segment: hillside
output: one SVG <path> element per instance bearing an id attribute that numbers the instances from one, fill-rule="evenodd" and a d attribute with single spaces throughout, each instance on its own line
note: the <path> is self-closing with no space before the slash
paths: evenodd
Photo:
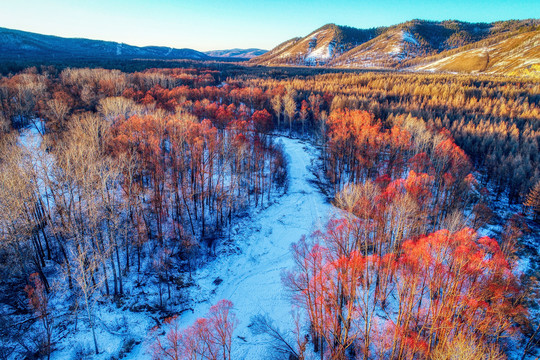
<path id="1" fill-rule="evenodd" d="M 331 65 L 340 66 L 365 67 L 393 67 L 403 61 L 437 53 L 443 50 L 450 49 L 473 42 L 488 36 L 492 25 L 480 23 L 473 24 L 455 21 L 434 22 L 419 20 L 415 20 L 390 27 L 379 36 L 351 50 L 335 60 Z"/>
<path id="2" fill-rule="evenodd" d="M 377 35 L 383 28 L 365 30 L 332 24 L 328 24 L 301 38 L 294 38 L 283 43 L 267 53 L 251 60 L 251 64 L 264 65 L 321 65 L 326 64 L 356 46 L 369 40 Z"/>
<path id="3" fill-rule="evenodd" d="M 242 49 L 235 48 L 235 49 L 218 50 L 206 51 L 205 54 L 212 57 L 218 58 L 239 59 L 241 60 L 250 59 L 264 54 L 268 51 L 266 50 L 256 48 Z"/>
<path id="4" fill-rule="evenodd" d="M 58 60 L 71 59 L 181 59 L 204 60 L 212 59 L 207 55 L 192 49 L 179 49 L 155 46 L 139 47 L 115 42 L 77 38 L 65 38 L 4 28 L 0 28 L 0 60 L 25 60 L 38 58 L 45 60 L 54 59 Z"/>
<path id="5" fill-rule="evenodd" d="M 533 77 L 540 77 L 540 31 L 537 30 L 512 36 L 499 42 L 491 41 L 484 41 L 476 43 L 471 46 L 460 48 L 452 52 L 445 52 L 436 57 L 428 57 L 425 61 L 426 64 L 415 67 L 416 70 L 421 70 L 439 72 L 478 73 L 478 72 L 502 75 Z"/>
<path id="6" fill-rule="evenodd" d="M 452 20 L 439 22 L 420 20 L 414 20 L 393 26 L 365 30 L 333 25 L 326 25 L 303 38 L 295 38 L 283 43 L 262 56 L 252 59 L 250 63 L 260 65 L 290 65 L 311 66 L 322 65 L 334 67 L 392 69 L 407 67 L 414 70 L 445 71 L 458 71 L 464 63 L 473 64 L 471 71 L 483 71 L 489 68 L 491 73 L 517 74 L 534 67 L 538 58 L 538 42 L 534 32 L 538 30 L 539 20 L 506 21 L 490 23 L 470 23 Z M 485 51 L 493 52 L 488 68 L 485 63 L 483 58 Z M 436 61 L 442 61 L 434 66 L 428 65 Z M 478 50 L 487 46 L 491 46 L 489 50 Z M 454 57 L 446 59 L 445 53 Z"/>

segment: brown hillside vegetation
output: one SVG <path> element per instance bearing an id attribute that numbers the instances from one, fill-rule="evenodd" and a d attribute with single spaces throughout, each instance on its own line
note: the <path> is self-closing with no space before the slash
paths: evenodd
<path id="1" fill-rule="evenodd" d="M 264 65 L 296 65 L 300 64 L 313 65 L 318 65 L 325 64 L 338 57 L 343 53 L 364 42 L 377 35 L 378 29 L 369 29 L 365 30 L 331 24 L 327 24 L 302 38 L 298 37 L 287 41 L 279 45 L 267 53 L 251 60 L 251 64 Z"/>
<path id="2" fill-rule="evenodd" d="M 483 72 L 493 74 L 539 78 L 540 76 L 540 31 L 536 30 L 522 34 L 518 34 L 500 42 L 491 45 L 485 44 L 487 42 L 482 42 L 472 49 L 460 49 L 452 55 L 445 56 L 440 59 L 424 65 L 415 68 L 419 70 L 456 72 L 465 73 L 472 73 Z M 429 58 L 425 61 L 430 62 Z"/>

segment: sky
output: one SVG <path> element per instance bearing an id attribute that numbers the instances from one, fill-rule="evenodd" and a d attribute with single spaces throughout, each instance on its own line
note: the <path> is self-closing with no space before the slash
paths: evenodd
<path id="1" fill-rule="evenodd" d="M 305 36 L 317 28 L 328 23 L 364 28 L 392 25 L 414 19 L 441 20 L 454 19 L 473 22 L 488 22 L 513 19 L 540 18 L 540 0 L 369 0 L 297 0 L 135 0 L 0 0 L 0 27 L 67 37 L 80 37 L 121 42 L 139 46 L 153 45 L 180 48 L 191 48 L 201 51 L 237 48 L 255 48 L 270 49 L 282 42 L 297 36 Z"/>

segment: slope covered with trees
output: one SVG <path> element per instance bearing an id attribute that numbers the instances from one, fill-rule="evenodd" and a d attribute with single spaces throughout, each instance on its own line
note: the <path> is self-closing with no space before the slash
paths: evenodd
<path id="1" fill-rule="evenodd" d="M 482 223 L 482 214 L 473 210 L 473 218 L 465 219 L 465 212 L 479 202 L 475 198 L 476 184 L 468 158 L 448 134 L 416 128 L 404 118 L 398 119 L 390 129 L 383 129 L 368 112 L 336 111 L 330 116 L 326 156 L 329 181 L 334 185 L 335 205 L 344 210 L 344 216 L 330 220 L 325 230 L 318 230 L 308 239 L 303 239 L 292 248 L 297 266 L 285 278 L 286 285 L 294 292 L 295 304 L 307 312 L 314 351 L 320 353 L 321 359 L 375 358 L 404 359 L 428 359 L 447 358 L 458 343 L 467 351 L 476 351 L 478 358 L 497 358 L 503 356 L 498 349 L 506 343 L 502 339 L 513 335 L 517 326 L 526 316 L 519 278 L 513 273 L 515 245 L 480 236 L 468 225 L 476 227 Z"/>

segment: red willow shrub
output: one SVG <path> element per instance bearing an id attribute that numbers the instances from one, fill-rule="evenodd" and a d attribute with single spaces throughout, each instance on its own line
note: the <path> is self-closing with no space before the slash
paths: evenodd
<path id="1" fill-rule="evenodd" d="M 177 317 L 168 318 L 163 322 L 167 329 L 163 339 L 158 336 L 156 340 L 151 347 L 152 355 L 153 359 L 160 360 L 164 359 L 179 360 L 190 360 L 194 359 L 209 360 L 231 360 L 231 354 L 232 336 L 237 324 L 236 315 L 232 312 L 233 304 L 228 300 L 220 300 L 217 304 L 211 307 L 206 317 L 197 319 L 192 325 L 182 330 L 178 325 Z M 157 328 L 152 329 L 155 332 Z"/>

